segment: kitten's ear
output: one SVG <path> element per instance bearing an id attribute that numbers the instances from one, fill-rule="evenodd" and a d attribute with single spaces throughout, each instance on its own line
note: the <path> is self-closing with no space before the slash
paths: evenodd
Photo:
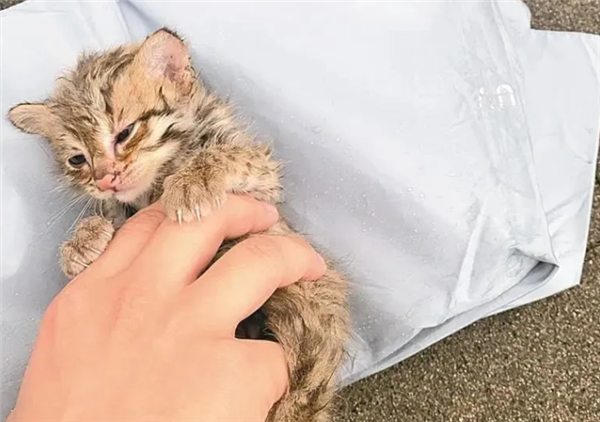
<path id="1" fill-rule="evenodd" d="M 53 131 L 57 129 L 58 122 L 56 116 L 52 113 L 47 105 L 39 103 L 22 103 L 11 108 L 8 114 L 9 120 L 18 128 L 24 132 L 41 135 L 48 138 Z"/>
<path id="2" fill-rule="evenodd" d="M 136 58 L 138 65 L 143 67 L 147 75 L 155 79 L 165 79 L 173 83 L 178 84 L 186 82 L 191 72 L 190 67 L 190 63 L 189 52 L 183 40 L 171 30 L 164 28 L 155 32 L 146 38 L 141 47 Z"/>

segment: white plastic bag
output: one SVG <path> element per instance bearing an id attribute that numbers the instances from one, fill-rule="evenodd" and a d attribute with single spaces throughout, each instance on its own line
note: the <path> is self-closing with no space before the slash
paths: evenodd
<path id="1" fill-rule="evenodd" d="M 232 99 L 241 113 L 254 119 L 257 133 L 275 141 L 277 155 L 286 162 L 286 213 L 295 226 L 335 257 L 351 280 L 355 334 L 340 383 L 346 384 L 387 367 L 480 318 L 555 293 L 578 283 L 588 229 L 599 128 L 599 37 L 530 31 L 527 7 L 517 1 L 446 2 L 338 3 L 68 2 L 45 2 L 33 0 L 3 12 L 2 113 L 17 102 L 41 100 L 52 88 L 53 79 L 66 67 L 73 65 L 81 49 L 99 49 L 142 38 L 164 24 L 185 35 L 204 80 L 221 94 Z M 20 133 L 2 120 L 2 337 L 3 341 L 2 418 L 12 405 L 41 314 L 65 281 L 58 270 L 56 250 L 84 204 L 65 210 L 68 195 L 52 190 L 58 185 L 50 172 L 51 158 L 42 139 Z"/>

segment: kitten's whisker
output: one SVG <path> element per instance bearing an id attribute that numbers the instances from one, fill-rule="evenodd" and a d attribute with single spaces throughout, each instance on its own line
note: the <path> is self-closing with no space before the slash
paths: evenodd
<path id="1" fill-rule="evenodd" d="M 67 186 L 63 184 L 59 184 L 52 189 L 51 189 L 49 193 L 57 193 L 61 192 L 65 190 Z"/>
<path id="2" fill-rule="evenodd" d="M 64 215 L 74 207 L 86 199 L 84 195 L 79 195 L 69 201 L 65 207 L 64 207 L 48 220 L 45 230 L 44 229 L 43 234 L 46 234 Z"/>
<path id="3" fill-rule="evenodd" d="M 72 206 L 72 204 L 76 203 L 86 198 L 86 197 L 87 196 L 81 194 L 71 197 L 67 203 L 66 207 Z"/>
<path id="4" fill-rule="evenodd" d="M 103 218 L 105 218 L 104 211 L 104 205 L 102 200 L 100 200 L 99 202 L 98 200 L 99 212 L 100 216 Z"/>
<path id="5" fill-rule="evenodd" d="M 97 199 L 96 198 L 94 202 L 93 213 L 96 215 L 98 215 L 104 218 L 103 207 L 103 200 Z"/>
<path id="6" fill-rule="evenodd" d="M 80 198 L 76 198 L 71 200 L 53 216 L 49 219 L 47 223 L 50 224 L 52 223 L 61 216 L 73 206 L 78 202 L 83 199 L 82 197 Z"/>
<path id="7" fill-rule="evenodd" d="M 80 220 L 88 209 L 94 198 L 89 198 L 75 220 L 71 225 L 67 231 L 67 232 L 71 232 L 72 229 L 78 224 Z"/>

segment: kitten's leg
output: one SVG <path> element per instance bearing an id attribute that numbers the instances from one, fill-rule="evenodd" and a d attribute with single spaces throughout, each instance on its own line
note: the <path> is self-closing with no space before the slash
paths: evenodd
<path id="1" fill-rule="evenodd" d="M 161 200 L 169 217 L 173 220 L 184 221 L 192 221 L 207 215 L 213 210 L 219 208 L 227 193 L 250 194 L 257 199 L 274 203 L 279 201 L 281 189 L 279 181 L 279 164 L 271 158 L 270 148 L 266 145 L 255 143 L 236 143 L 207 145 L 187 166 L 165 179 Z"/>
<path id="2" fill-rule="evenodd" d="M 120 225 L 124 219 L 123 213 L 116 203 L 104 203 L 102 208 L 103 217 L 99 216 L 92 216 L 82 219 L 76 227 L 74 235 L 60 247 L 60 266 L 64 273 L 69 279 L 74 278 L 98 258 L 105 250 L 113 236 L 115 231 L 115 224 Z"/>
<path id="3" fill-rule="evenodd" d="M 265 312 L 268 316 L 268 326 L 284 349 L 288 365 L 290 380 L 288 392 L 272 409 L 266 422 L 325 422 L 329 420 L 329 413 L 336 389 L 337 376 L 345 355 L 345 346 L 348 339 L 350 326 L 346 300 L 346 285 L 342 277 L 333 270 L 328 270 L 322 278 L 316 281 L 300 282 L 276 291 L 264 306 Z"/>
<path id="4" fill-rule="evenodd" d="M 276 291 L 263 307 L 267 317 L 267 327 L 284 350 L 286 355 L 290 377 L 289 391 L 272 409 L 266 422 L 325 422 L 329 420 L 329 412 L 335 392 L 338 372 L 345 356 L 345 347 L 350 335 L 350 317 L 347 302 L 347 282 L 328 262 L 328 268 L 324 276 L 317 280 L 297 283 Z M 285 222 L 280 222 L 270 230 L 276 234 L 291 233 Z"/>
<path id="5" fill-rule="evenodd" d="M 83 219 L 78 225 L 72 238 L 63 244 L 60 249 L 60 264 L 63 271 L 66 276 L 71 279 L 84 270 L 102 254 L 108 245 L 113 236 L 114 232 L 113 225 L 107 220 L 99 216 L 91 216 Z"/>

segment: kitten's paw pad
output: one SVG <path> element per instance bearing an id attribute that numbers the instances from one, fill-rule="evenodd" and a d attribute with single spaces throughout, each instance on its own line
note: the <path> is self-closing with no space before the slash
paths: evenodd
<path id="1" fill-rule="evenodd" d="M 223 190 L 207 188 L 205 184 L 193 183 L 183 177 L 174 175 L 167 178 L 164 183 L 164 190 L 161 201 L 166 211 L 167 215 L 172 221 L 187 222 L 198 221 L 220 207 L 226 198 L 226 192 Z"/>
<path id="2" fill-rule="evenodd" d="M 98 258 L 103 253 L 114 234 L 114 226 L 107 220 L 98 216 L 92 216 L 84 219 L 79 223 L 72 238 L 63 244 L 60 249 L 60 264 L 63 271 L 67 277 L 72 278 L 79 274 Z"/>

